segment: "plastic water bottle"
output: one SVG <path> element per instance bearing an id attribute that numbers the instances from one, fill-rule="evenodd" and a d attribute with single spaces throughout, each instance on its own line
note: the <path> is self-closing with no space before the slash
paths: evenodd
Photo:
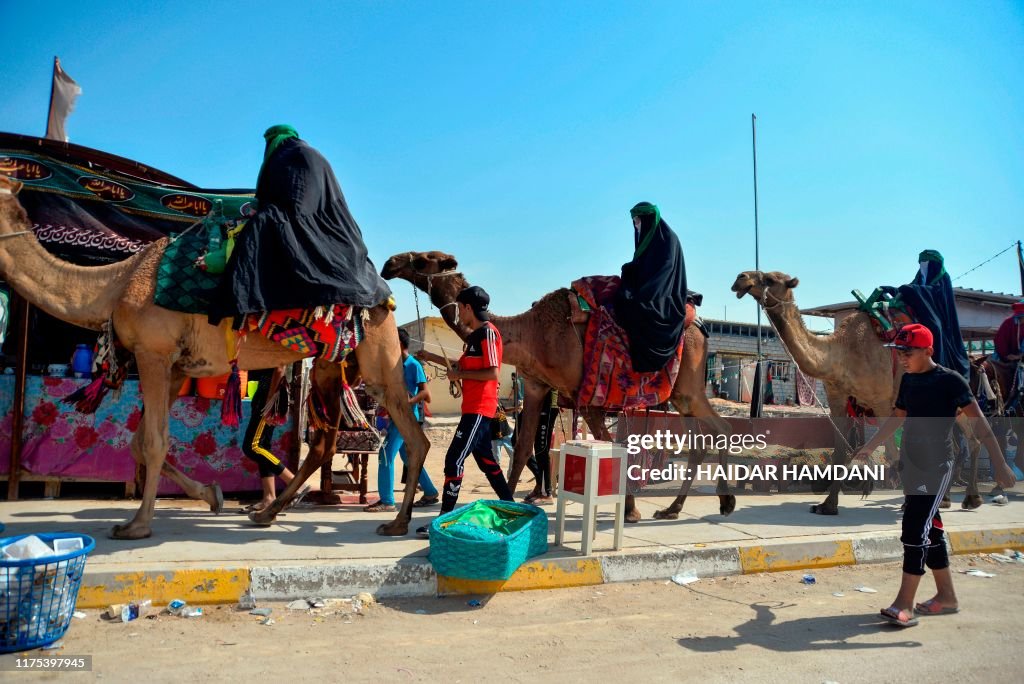
<path id="1" fill-rule="evenodd" d="M 131 602 L 127 604 L 122 608 L 121 615 L 122 622 L 126 623 L 134 620 L 146 614 L 151 606 L 151 600 L 147 599 L 140 602 Z"/>

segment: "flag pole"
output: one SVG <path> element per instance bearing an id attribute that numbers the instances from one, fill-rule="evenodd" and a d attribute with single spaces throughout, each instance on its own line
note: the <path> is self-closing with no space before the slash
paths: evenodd
<path id="1" fill-rule="evenodd" d="M 43 137 L 49 136 L 50 132 L 50 123 L 53 112 L 56 78 L 59 67 L 59 56 L 54 56 L 53 67 L 51 77 L 51 89 L 47 114 L 47 127 Z"/>
<path id="2" fill-rule="evenodd" d="M 1018 239 L 1017 244 L 1018 261 L 1021 283 L 1021 293 L 1024 297 L 1024 251 L 1022 251 L 1022 242 Z"/>
<path id="3" fill-rule="evenodd" d="M 763 389 L 761 381 L 761 375 L 762 351 L 761 308 L 758 304 L 757 309 L 757 357 L 751 402 L 750 417 L 755 418 L 761 417 Z M 752 113 L 751 117 L 752 127 L 754 207 L 755 235 L 755 270 L 759 271 L 759 235 L 758 212 L 757 169 L 756 144 L 756 115 Z"/>

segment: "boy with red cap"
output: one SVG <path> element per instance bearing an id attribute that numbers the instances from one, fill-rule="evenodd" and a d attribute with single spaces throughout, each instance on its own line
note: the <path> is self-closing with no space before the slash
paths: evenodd
<path id="1" fill-rule="evenodd" d="M 896 349 L 905 372 L 901 381 L 892 416 L 881 426 L 878 433 L 858 452 L 857 457 L 867 457 L 893 435 L 900 426 L 904 426 L 899 465 L 906 497 L 901 538 L 904 548 L 903 573 L 900 589 L 891 606 L 881 611 L 881 616 L 888 622 L 899 627 L 911 627 L 918 623 L 914 615 L 939 615 L 958 612 L 959 606 L 952 582 L 939 508 L 942 496 L 949 484 L 954 457 L 954 446 L 951 433 L 957 409 L 973 420 L 974 431 L 988 451 L 997 483 L 1008 488 L 1013 486 L 1015 478 L 1005 461 L 996 439 L 963 377 L 933 361 L 933 334 L 922 324 L 910 324 L 903 327 L 889 346 Z M 913 600 L 926 567 L 931 568 L 937 591 L 933 598 L 915 605 Z"/>

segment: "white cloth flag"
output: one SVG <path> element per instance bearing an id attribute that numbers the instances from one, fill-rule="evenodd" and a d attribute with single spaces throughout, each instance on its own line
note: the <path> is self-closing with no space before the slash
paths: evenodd
<path id="1" fill-rule="evenodd" d="M 81 88 L 61 67 L 59 58 L 55 57 L 53 75 L 51 96 L 46 134 L 45 138 L 65 142 L 69 142 L 65 127 L 66 121 L 74 106 L 76 98 L 83 92 Z"/>

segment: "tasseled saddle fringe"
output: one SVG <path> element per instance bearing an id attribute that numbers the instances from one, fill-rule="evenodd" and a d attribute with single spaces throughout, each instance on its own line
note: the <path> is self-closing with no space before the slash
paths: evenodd
<path id="1" fill-rule="evenodd" d="M 238 427 L 240 423 L 240 416 L 242 411 L 241 388 L 241 384 L 240 373 L 238 367 L 237 360 L 231 360 L 231 372 L 225 388 L 225 393 L 222 401 L 221 410 L 221 421 L 223 425 L 230 427 Z"/>
<path id="2" fill-rule="evenodd" d="M 288 417 L 288 413 L 291 403 L 289 384 L 286 379 L 282 378 L 278 385 L 273 397 L 267 402 L 263 410 L 262 415 L 267 425 L 278 426 L 284 425 L 287 421 Z"/>
<path id="3" fill-rule="evenodd" d="M 116 341 L 112 321 L 108 320 L 104 325 L 103 330 L 97 341 L 96 350 L 92 371 L 95 378 L 92 382 L 63 398 L 62 403 L 74 405 L 76 411 L 85 414 L 91 414 L 96 412 L 107 394 L 112 389 L 119 392 L 126 378 L 130 356 L 119 363 L 118 353 L 127 354 Z"/>

